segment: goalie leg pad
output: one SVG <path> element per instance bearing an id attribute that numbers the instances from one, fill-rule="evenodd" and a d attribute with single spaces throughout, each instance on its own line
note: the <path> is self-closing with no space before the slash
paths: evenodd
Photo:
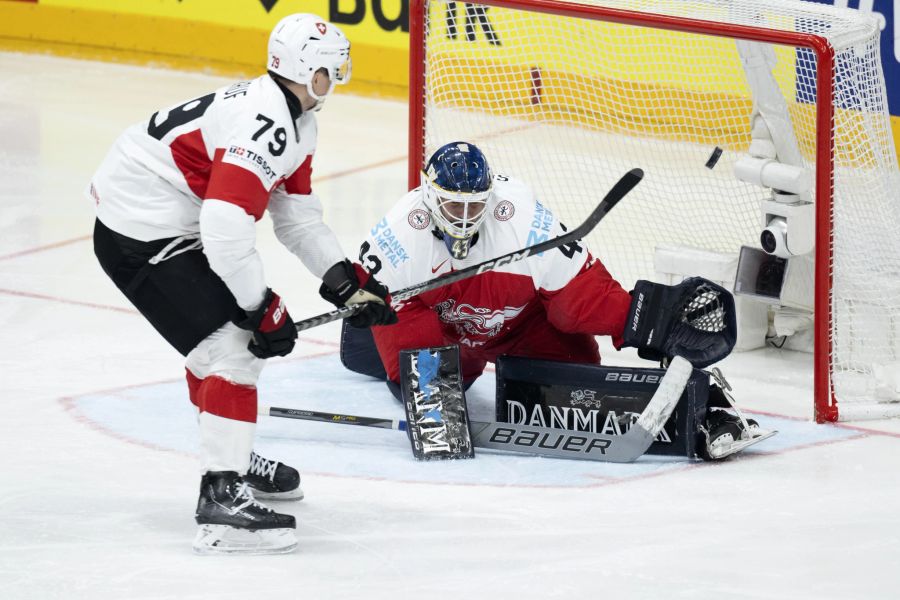
<path id="1" fill-rule="evenodd" d="M 502 356 L 497 360 L 496 421 L 533 426 L 542 426 L 614 436 L 625 435 L 648 406 L 666 373 L 665 369 L 630 368 L 571 363 Z M 695 457 L 698 451 L 697 444 L 703 417 L 706 413 L 709 374 L 694 369 L 673 413 L 647 450 L 648 454 Z"/>
<path id="2" fill-rule="evenodd" d="M 407 430 L 415 458 L 420 460 L 470 458 L 475 457 L 460 370 L 459 350 L 456 346 L 400 351 L 401 396 L 407 419 Z"/>

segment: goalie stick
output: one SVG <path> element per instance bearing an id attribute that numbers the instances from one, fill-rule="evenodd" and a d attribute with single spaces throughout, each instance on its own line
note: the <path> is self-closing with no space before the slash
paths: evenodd
<path id="1" fill-rule="evenodd" d="M 692 372 L 692 366 L 687 360 L 676 356 L 670 363 L 666 372 L 648 405 L 626 433 L 616 436 L 507 423 L 470 421 L 473 445 L 478 448 L 504 451 L 558 458 L 569 458 L 621 463 L 633 462 L 645 453 L 675 409 Z M 353 425 L 407 431 L 408 421 L 267 406 L 259 404 L 258 414 L 274 417 Z"/>
<path id="2" fill-rule="evenodd" d="M 588 235 L 613 207 L 633 189 L 643 179 L 643 171 L 638 168 L 630 170 L 615 184 L 581 225 L 570 231 L 554 238 L 460 270 L 443 274 L 435 278 L 391 293 L 393 301 L 402 301 L 437 288 L 484 273 L 581 239 Z M 365 303 L 358 303 L 295 322 L 297 332 L 302 331 L 355 315 L 364 307 Z"/>

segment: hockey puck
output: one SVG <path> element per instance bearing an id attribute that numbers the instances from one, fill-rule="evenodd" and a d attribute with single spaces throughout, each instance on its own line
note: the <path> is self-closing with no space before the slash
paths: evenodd
<path id="1" fill-rule="evenodd" d="M 713 169 L 719 160 L 724 150 L 720 147 L 716 146 L 709 157 L 705 164 L 708 169 Z"/>

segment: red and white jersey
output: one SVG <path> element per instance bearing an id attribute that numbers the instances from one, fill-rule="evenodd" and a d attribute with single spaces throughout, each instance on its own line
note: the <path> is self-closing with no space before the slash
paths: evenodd
<path id="1" fill-rule="evenodd" d="M 253 247 L 255 238 L 253 225 L 268 208 L 279 240 L 300 257 L 317 277 L 345 256 L 333 234 L 322 221 L 322 205 L 311 189 L 311 164 L 317 141 L 317 128 L 314 113 L 302 111 L 298 99 L 266 74 L 251 81 L 239 82 L 153 114 L 148 120 L 130 127 L 117 140 L 92 179 L 88 193 L 95 200 L 98 219 L 118 233 L 143 241 L 199 234 L 212 267 L 225 281 L 243 307 L 251 308 L 261 302 L 265 289 L 261 265 Z"/>
<path id="2" fill-rule="evenodd" d="M 466 355 L 493 362 L 498 355 L 520 350 L 531 341 L 540 344 L 538 333 L 548 328 L 567 334 L 610 335 L 620 341 L 631 298 L 580 241 L 554 249 L 395 304 L 400 321 L 397 325 L 373 328 L 376 343 L 390 379 L 398 379 L 398 352 L 403 349 L 458 343 Z M 551 239 L 566 231 L 549 209 L 538 201 L 525 183 L 497 174 L 493 181 L 494 194 L 485 209 L 488 213 L 465 260 L 454 260 L 438 235 L 419 188 L 412 190 L 373 228 L 361 248 L 360 262 L 391 290 L 397 290 Z"/>

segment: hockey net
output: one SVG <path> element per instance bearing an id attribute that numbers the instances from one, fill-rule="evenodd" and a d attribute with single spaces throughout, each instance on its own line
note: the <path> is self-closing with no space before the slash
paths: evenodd
<path id="1" fill-rule="evenodd" d="M 875 19 L 857 11 L 791 0 L 578 0 L 562 3 L 551 0 L 486 0 L 482 3 L 417 0 L 411 1 L 410 186 L 417 185 L 422 161 L 441 144 L 462 138 L 482 147 L 494 169 L 524 179 L 564 222 L 579 223 L 606 190 L 630 167 L 643 167 L 647 177 L 586 241 L 628 290 L 638 278 L 654 279 L 654 252 L 669 245 L 733 254 L 743 245 L 758 247 L 762 226 L 760 204 L 772 191 L 736 180 L 732 166 L 749 151 L 754 99 L 738 49 L 740 44 L 761 43 L 777 58 L 771 72 L 790 120 L 800 161 L 814 179 L 810 200 L 815 200 L 815 246 L 805 287 L 815 311 L 815 414 L 818 421 L 900 415 L 900 214 L 896 155 L 891 137 Z M 716 146 L 724 150 L 713 170 L 704 166 Z"/>

